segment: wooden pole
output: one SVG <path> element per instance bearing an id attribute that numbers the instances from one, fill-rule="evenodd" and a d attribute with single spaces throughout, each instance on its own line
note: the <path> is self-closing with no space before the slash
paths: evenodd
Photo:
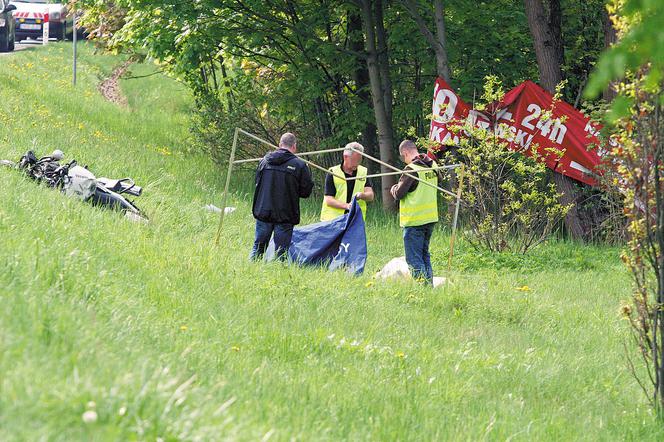
<path id="1" fill-rule="evenodd" d="M 417 181 L 422 183 L 428 186 L 436 189 L 440 191 L 456 197 L 454 193 L 421 179 L 415 174 L 412 174 L 406 171 L 397 168 L 374 157 L 364 153 L 356 149 L 351 147 L 350 149 L 357 153 L 378 163 L 390 169 L 409 176 Z"/>
<path id="2" fill-rule="evenodd" d="M 370 178 L 386 176 L 403 174 L 405 172 L 402 170 L 398 170 L 400 171 L 381 173 L 367 175 L 363 178 Z M 454 165 L 440 166 L 434 166 L 429 169 L 436 170 L 451 169 L 460 167 L 459 163 Z M 234 164 L 242 164 L 252 162 L 258 162 L 263 158 L 250 158 L 252 159 L 238 160 L 234 161 Z M 355 180 L 360 179 L 357 175 L 356 177 L 345 177 L 345 181 L 351 181 Z M 305 152 L 308 154 L 320 153 L 325 151 L 316 151 L 314 152 Z M 298 157 L 304 154 L 296 154 Z M 456 194 L 452 193 L 451 196 L 456 196 Z"/>
<path id="3" fill-rule="evenodd" d="M 363 178 L 371 178 L 384 176 L 393 175 L 403 174 L 405 172 L 401 171 L 396 171 L 398 172 L 388 172 L 384 173 L 372 174 L 366 176 Z M 435 166 L 430 168 L 430 169 L 435 170 L 447 169 L 451 169 L 459 167 L 460 165 L 456 164 L 458 165 L 441 166 L 437 167 Z M 360 178 L 358 177 L 348 177 L 350 178 L 346 178 L 346 180 L 355 180 Z M 455 196 L 455 194 L 452 195 Z"/>
<path id="4" fill-rule="evenodd" d="M 279 147 L 250 133 L 245 131 L 241 129 L 236 129 L 241 133 L 255 140 L 263 143 L 276 149 Z M 312 162 L 305 159 L 301 158 L 305 163 L 326 173 L 329 173 L 336 177 L 340 179 L 345 179 L 345 177 L 337 175 L 332 173 L 328 170 Z M 303 154 L 295 154 L 299 156 Z"/>
<path id="5" fill-rule="evenodd" d="M 456 197 L 456 204 L 453 222 L 450 249 L 450 253 L 448 261 L 448 268 L 451 267 L 451 263 L 456 235 L 456 229 L 463 185 L 464 169 L 463 164 L 458 164 L 443 166 L 434 166 L 429 169 L 434 170 L 460 168 L 460 172 L 459 185 L 456 194 L 419 178 L 416 174 L 412 174 L 406 171 L 397 168 L 372 156 L 353 148 L 349 149 L 395 172 L 389 172 L 369 175 L 365 178 L 401 174 L 405 174 L 422 183 L 437 190 L 450 195 Z M 277 146 L 263 139 L 240 128 L 236 128 L 235 130 L 224 191 L 218 229 L 215 241 L 215 245 L 219 244 L 224 217 L 233 165 L 259 161 L 263 158 L 254 158 L 242 160 L 235 160 L 235 156 L 239 134 L 243 134 L 259 142 L 276 149 Z M 351 177 L 347 178 L 332 173 L 328 170 L 308 160 L 301 158 L 305 163 L 326 173 L 329 173 L 338 178 L 348 181 L 358 179 L 357 177 Z M 296 154 L 299 157 L 306 155 L 312 155 L 322 153 L 335 152 L 344 150 L 347 148 L 336 148 L 317 151 L 313 151 Z"/>
<path id="6" fill-rule="evenodd" d="M 368 175 L 363 178 L 369 178 L 386 176 L 390 175 L 405 174 L 411 177 L 419 182 L 455 197 L 456 194 L 419 178 L 418 176 L 399 169 L 374 157 L 364 153 L 354 148 L 349 149 L 396 172 L 391 172 Z M 238 128 L 239 132 L 255 140 L 277 149 L 279 147 L 255 135 Z M 346 150 L 345 146 L 344 148 L 337 148 L 318 151 L 305 152 L 296 154 L 299 157 L 321 153 L 326 153 Z M 312 162 L 302 159 L 306 163 L 326 173 L 332 173 L 327 169 L 323 168 Z M 235 161 L 236 164 L 260 161 L 263 158 L 252 158 L 248 159 Z M 435 170 L 453 168 L 459 167 L 459 165 L 451 165 L 449 166 L 436 166 L 429 168 Z M 334 174 L 331 175 L 346 181 L 356 180 L 359 177 L 344 177 Z"/>
<path id="7" fill-rule="evenodd" d="M 341 151 L 346 149 L 344 148 L 332 148 L 334 149 L 329 149 L 314 151 L 303 152 L 294 154 L 299 157 L 319 154 L 336 152 Z M 237 164 L 261 161 L 262 157 L 258 158 L 253 158 L 241 160 L 237 160 L 233 163 Z"/>
<path id="8" fill-rule="evenodd" d="M 222 229 L 229 188 L 234 161 L 238 138 L 240 128 L 236 128 L 234 134 L 232 147 L 229 159 L 228 169 L 227 173 L 225 186 L 222 200 L 222 204 L 218 228 L 216 237 L 215 241 L 215 245 L 218 246 L 219 244 L 221 232 Z"/>
<path id="9" fill-rule="evenodd" d="M 452 232 L 450 240 L 450 251 L 448 259 L 448 272 L 451 268 L 451 264 L 453 255 L 456 236 L 457 225 L 459 212 L 465 172 L 465 168 L 463 164 L 460 166 L 459 181 L 457 191 L 457 198 L 455 210 L 453 219 Z"/>

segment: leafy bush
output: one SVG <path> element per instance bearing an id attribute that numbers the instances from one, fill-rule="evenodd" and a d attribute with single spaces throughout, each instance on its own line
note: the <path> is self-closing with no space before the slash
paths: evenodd
<path id="1" fill-rule="evenodd" d="M 455 130 L 461 135 L 459 145 L 444 154 L 444 162 L 463 161 L 466 165 L 466 183 L 463 197 L 470 224 L 468 239 L 477 248 L 483 247 L 492 251 L 510 251 L 524 253 L 547 238 L 563 219 L 568 209 L 559 203 L 559 195 L 550 179 L 551 174 L 536 153 L 536 148 L 531 145 L 532 153 L 530 157 L 524 155 L 524 150 L 510 150 L 507 140 L 499 134 L 506 133 L 502 124 L 492 129 L 478 127 L 466 121 L 463 125 L 459 125 Z M 483 97 L 485 104 L 480 103 L 477 109 L 488 109 L 487 104 L 501 100 L 504 94 L 499 81 L 494 77 L 487 77 Z"/>
<path id="2" fill-rule="evenodd" d="M 659 1 L 613 0 L 606 5 L 619 38 L 618 43 L 599 60 L 596 70 L 590 78 L 587 92 L 589 96 L 596 94 L 613 80 L 622 79 L 616 86 L 617 95 L 606 118 L 608 123 L 614 125 L 616 143 L 611 149 L 610 154 L 614 186 L 621 189 L 625 200 L 624 212 L 628 221 L 629 243 L 623 259 L 633 276 L 634 282 L 631 303 L 623 305 L 623 313 L 631 324 L 635 343 L 639 350 L 645 367 L 645 374 L 630 361 L 630 368 L 654 408 L 661 412 L 664 408 L 664 249 L 664 124 L 662 117 L 664 113 L 664 60 L 662 49 L 664 11 Z"/>

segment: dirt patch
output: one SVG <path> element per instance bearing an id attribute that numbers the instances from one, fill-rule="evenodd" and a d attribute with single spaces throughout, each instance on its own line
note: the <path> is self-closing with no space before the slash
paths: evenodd
<path id="1" fill-rule="evenodd" d="M 114 70 L 110 77 L 106 78 L 99 86 L 99 91 L 105 99 L 122 107 L 127 107 L 128 105 L 127 99 L 121 91 L 118 81 L 128 68 L 134 61 L 129 59 L 116 68 Z"/>

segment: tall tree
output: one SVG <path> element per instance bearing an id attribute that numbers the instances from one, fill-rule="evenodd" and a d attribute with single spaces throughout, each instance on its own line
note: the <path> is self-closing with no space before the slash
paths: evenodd
<path id="1" fill-rule="evenodd" d="M 433 13 L 436 31 L 435 35 L 430 29 L 425 19 L 420 13 L 418 4 L 413 0 L 400 0 L 401 4 L 404 6 L 415 21 L 419 30 L 423 35 L 433 51 L 436 57 L 436 69 L 437 75 L 449 83 L 450 79 L 450 72 L 447 53 L 446 42 L 444 12 L 443 0 L 435 0 Z M 425 12 L 432 13 L 429 10 Z"/>
<path id="2" fill-rule="evenodd" d="M 617 42 L 617 34 L 607 10 L 603 8 L 603 16 L 602 16 L 604 35 L 604 45 L 605 49 L 609 49 L 611 46 Z M 614 85 L 611 81 L 605 88 L 602 94 L 602 98 L 607 101 L 613 100 L 616 96 L 616 92 L 614 88 Z"/>
<path id="3" fill-rule="evenodd" d="M 563 80 L 562 65 L 564 58 L 563 44 L 561 31 L 562 17 L 561 0 L 524 0 L 526 14 L 533 41 L 540 77 L 540 85 L 549 92 L 554 93 L 557 85 Z M 572 206 L 565 218 L 565 225 L 571 237 L 578 240 L 584 240 L 584 231 L 580 216 L 576 206 L 576 197 L 577 191 L 575 182 L 570 178 L 554 171 L 553 177 L 561 197 L 561 204 Z"/>
<path id="4" fill-rule="evenodd" d="M 424 37 L 435 55 L 436 61 L 436 72 L 437 76 L 443 78 L 446 82 L 450 83 L 450 72 L 446 46 L 446 42 L 443 0 L 434 0 L 433 12 L 427 4 L 424 17 L 420 13 L 420 5 L 414 0 L 400 0 L 400 2 L 407 10 L 417 25 L 420 32 Z M 445 184 L 446 188 L 451 192 L 457 185 L 457 179 L 455 171 L 451 169 L 448 173 L 449 178 Z M 431 30 L 425 17 L 433 14 L 435 26 L 435 35 Z M 454 213 L 455 202 L 452 200 L 448 200 L 447 207 L 447 213 L 450 214 Z"/>
<path id="5" fill-rule="evenodd" d="M 381 82 L 381 86 L 383 93 L 383 100 L 388 118 L 393 122 L 393 89 L 390 71 L 390 66 L 387 40 L 388 38 L 385 26 L 385 5 L 383 0 L 374 0 L 374 12 L 375 16 L 374 20 L 375 28 L 376 40 L 377 58 Z"/>
<path id="6" fill-rule="evenodd" d="M 356 58 L 355 68 L 352 73 L 352 79 L 355 84 L 356 92 L 358 98 L 372 110 L 372 102 L 370 88 L 369 75 L 366 62 L 359 54 Z M 364 52 L 365 46 L 364 36 L 362 30 L 362 18 L 358 10 L 354 8 L 350 8 L 348 12 L 348 28 L 347 32 L 349 40 L 350 49 L 355 53 L 360 54 Z M 376 126 L 373 119 L 368 119 L 361 130 L 361 143 L 365 148 L 365 152 L 373 156 L 378 156 L 376 149 Z M 370 162 L 366 165 L 372 173 L 376 173 L 379 169 L 374 162 Z"/>
<path id="7" fill-rule="evenodd" d="M 358 0 L 365 34 L 366 56 L 367 67 L 369 75 L 373 105 L 376 120 L 380 157 L 382 161 L 389 164 L 393 163 L 394 141 L 393 124 L 391 116 L 392 100 L 392 94 L 388 95 L 384 92 L 391 89 L 389 70 L 381 70 L 381 62 L 379 58 L 377 39 L 384 28 L 382 23 L 377 26 L 376 19 L 383 19 L 382 11 L 376 15 L 376 10 L 382 9 L 382 1 Z M 392 213 L 396 207 L 395 201 L 390 194 L 390 189 L 397 179 L 394 175 L 381 177 L 381 190 L 383 209 Z M 381 171 L 390 173 L 390 169 L 382 164 Z"/>

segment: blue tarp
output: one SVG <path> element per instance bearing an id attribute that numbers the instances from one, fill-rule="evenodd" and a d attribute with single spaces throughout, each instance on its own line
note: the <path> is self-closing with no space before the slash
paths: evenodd
<path id="1" fill-rule="evenodd" d="M 362 212 L 355 198 L 348 213 L 329 221 L 326 221 L 294 228 L 292 240 L 288 253 L 290 261 L 303 265 L 317 265 L 324 266 L 331 270 L 343 268 L 350 272 L 358 275 L 363 272 L 367 256 L 367 246 L 364 220 Z M 274 259 L 274 242 L 272 239 L 265 256 L 269 260 Z"/>

